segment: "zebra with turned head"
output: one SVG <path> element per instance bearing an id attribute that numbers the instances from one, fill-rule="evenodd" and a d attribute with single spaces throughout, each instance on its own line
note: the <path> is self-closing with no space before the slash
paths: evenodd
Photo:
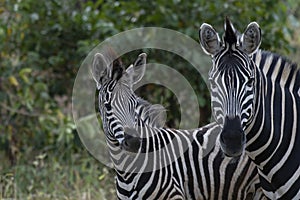
<path id="1" fill-rule="evenodd" d="M 223 42 L 219 37 L 215 29 L 210 25 L 205 23 L 200 27 L 199 34 L 201 46 L 207 54 L 212 56 L 213 65 L 209 73 L 210 87 L 212 102 L 212 109 L 215 120 L 222 126 L 220 137 L 220 143 L 225 155 L 234 157 L 239 156 L 245 151 L 257 166 L 262 187 L 266 196 L 272 199 L 300 199 L 300 74 L 298 66 L 283 57 L 266 51 L 258 50 L 261 42 L 261 31 L 259 26 L 255 21 L 249 24 L 243 34 L 239 33 L 226 17 Z"/>
<path id="2" fill-rule="evenodd" d="M 247 156 L 237 160 L 223 156 L 219 143 L 215 143 L 221 129 L 215 122 L 201 128 L 193 130 L 180 130 L 161 128 L 162 123 L 157 122 L 163 120 L 162 109 L 158 106 L 158 112 L 134 94 L 132 86 L 140 80 L 144 74 L 146 65 L 146 54 L 140 54 L 135 63 L 125 70 L 120 60 L 107 59 L 114 56 L 97 53 L 94 57 L 93 64 L 93 75 L 99 91 L 99 109 L 107 141 L 109 151 L 116 173 L 116 183 L 117 195 L 119 199 L 264 199 L 260 186 L 256 168 Z"/>

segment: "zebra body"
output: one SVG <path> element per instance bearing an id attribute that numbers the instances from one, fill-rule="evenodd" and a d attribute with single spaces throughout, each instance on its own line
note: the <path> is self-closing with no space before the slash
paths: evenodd
<path id="1" fill-rule="evenodd" d="M 200 39 L 202 47 L 213 59 L 213 66 L 210 71 L 209 77 L 211 82 L 210 86 L 211 90 L 213 115 L 218 122 L 222 127 L 220 138 L 221 147 L 225 154 L 229 156 L 239 156 L 245 151 L 257 166 L 262 187 L 266 196 L 271 199 L 300 199 L 300 75 L 299 68 L 284 57 L 269 52 L 258 50 L 261 40 L 261 32 L 258 24 L 254 22 L 250 23 L 243 34 L 239 34 L 234 28 L 230 21 L 227 19 L 225 25 L 225 35 L 223 41 L 221 41 L 216 31 L 209 24 L 203 24 L 200 29 Z"/>
<path id="2" fill-rule="evenodd" d="M 119 199 L 240 199 L 264 199 L 259 183 L 257 169 L 247 156 L 239 159 L 224 157 L 217 139 L 221 128 L 215 123 L 193 130 L 181 130 L 162 128 L 162 123 L 158 122 L 162 119 L 162 108 L 154 109 L 134 94 L 131 86 L 143 77 L 146 58 L 145 54 L 141 54 L 135 63 L 124 72 L 119 63 L 113 62 L 111 66 L 102 54 L 96 54 L 93 63 L 93 72 L 99 92 L 99 108 L 106 136 L 111 158 L 116 172 L 116 183 L 117 195 Z"/>

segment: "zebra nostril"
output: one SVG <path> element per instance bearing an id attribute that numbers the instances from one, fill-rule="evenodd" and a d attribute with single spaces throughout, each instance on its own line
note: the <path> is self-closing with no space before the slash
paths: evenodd
<path id="1" fill-rule="evenodd" d="M 220 134 L 220 139 L 221 143 L 226 144 L 226 143 L 224 139 L 224 134 Z"/>
<path id="2" fill-rule="evenodd" d="M 245 136 L 244 131 L 242 134 L 241 143 L 244 144 L 246 143 L 246 134 Z"/>

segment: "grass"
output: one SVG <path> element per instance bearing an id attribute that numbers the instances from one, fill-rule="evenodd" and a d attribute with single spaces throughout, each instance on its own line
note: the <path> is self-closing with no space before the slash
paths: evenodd
<path id="1" fill-rule="evenodd" d="M 0 158 L 1 162 L 0 169 L 0 200 L 7 198 L 15 199 L 36 200 L 58 199 L 69 200 L 74 199 L 91 200 L 98 199 L 96 200 L 116 199 L 114 181 L 114 171 L 94 159 L 87 151 L 82 148 L 82 151 L 73 152 L 69 151 L 63 153 L 51 152 L 44 153 L 36 152 L 30 152 L 20 155 L 19 154 L 18 163 L 14 166 L 9 166 L 9 162 L 3 152 L 0 152 Z"/>

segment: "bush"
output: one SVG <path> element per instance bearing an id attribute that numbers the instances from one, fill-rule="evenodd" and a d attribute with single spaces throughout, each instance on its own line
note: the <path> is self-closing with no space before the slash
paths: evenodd
<path id="1" fill-rule="evenodd" d="M 0 155 L 9 161 L 0 166 L 0 171 L 8 172 L 16 170 L 21 173 L 28 174 L 28 170 L 33 170 L 32 177 L 35 169 L 32 165 L 41 154 L 49 158 L 48 168 L 68 164 L 79 166 L 85 165 L 88 154 L 82 153 L 83 149 L 77 135 L 71 115 L 71 95 L 73 83 L 80 64 L 91 49 L 106 38 L 123 31 L 138 27 L 151 26 L 163 27 L 173 29 L 188 35 L 198 41 L 198 29 L 202 22 L 207 22 L 217 27 L 218 31 L 222 31 L 224 17 L 228 15 L 239 30 L 243 30 L 249 22 L 255 20 L 260 24 L 263 32 L 263 39 L 262 48 L 286 54 L 293 50 L 292 46 L 288 42 L 292 34 L 290 19 L 297 20 L 293 15 L 294 8 L 300 7 L 298 1 L 291 0 L 287 3 L 270 0 L 265 1 L 257 0 L 251 2 L 229 1 L 222 0 L 217 3 L 213 1 L 182 1 L 178 0 L 168 1 L 149 1 L 75 0 L 53 0 L 49 1 L 21 0 L 6 0 L 0 7 L 0 109 Z M 166 61 L 168 65 L 172 66 L 189 78 L 191 84 L 197 93 L 202 115 L 201 124 L 206 124 L 209 120 L 210 106 L 209 95 L 205 84 L 181 58 L 168 52 L 160 52 L 156 50 L 148 50 L 151 54 L 150 60 L 160 62 Z M 144 87 L 140 94 L 154 103 L 162 103 L 169 109 L 168 118 L 168 125 L 173 127 L 178 125 L 179 114 L 176 99 L 171 92 L 163 88 L 149 85 Z M 34 187 L 29 190 L 21 186 L 22 194 L 38 190 L 39 186 L 31 182 L 30 177 L 25 176 L 19 180 Z M 76 153 L 82 162 L 71 162 Z M 46 178 L 47 171 L 35 175 Z M 54 169 L 49 169 L 49 173 L 56 173 Z M 63 177 L 67 174 L 57 174 Z M 69 184 L 64 181 L 60 184 Z M 125 60 L 129 60 L 126 54 Z"/>

